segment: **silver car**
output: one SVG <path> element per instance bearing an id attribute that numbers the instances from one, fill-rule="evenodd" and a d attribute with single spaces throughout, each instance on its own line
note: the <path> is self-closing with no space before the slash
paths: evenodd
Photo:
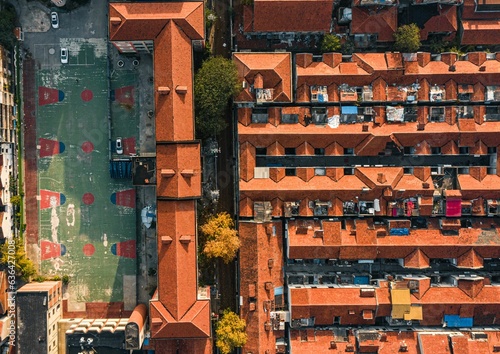
<path id="1" fill-rule="evenodd" d="M 61 48 L 61 63 L 65 64 L 68 63 L 69 56 L 67 48 Z"/>
<path id="2" fill-rule="evenodd" d="M 51 22 L 52 28 L 56 29 L 59 28 L 59 22 L 58 13 L 56 12 L 51 12 L 50 17 L 51 15 Z"/>

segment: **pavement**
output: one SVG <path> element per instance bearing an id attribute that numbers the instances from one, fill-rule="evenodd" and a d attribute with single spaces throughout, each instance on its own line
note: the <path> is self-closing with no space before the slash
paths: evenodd
<path id="1" fill-rule="evenodd" d="M 154 133 L 155 129 L 151 113 L 154 108 L 152 73 L 152 56 L 148 55 L 132 57 L 120 55 L 113 46 L 107 44 L 107 25 L 108 1 L 91 0 L 90 4 L 69 12 L 57 9 L 59 16 L 60 28 L 54 30 L 50 24 L 50 9 L 37 1 L 17 0 L 6 0 L 14 5 L 19 16 L 20 22 L 25 34 L 23 46 L 24 51 L 33 61 L 34 74 L 39 78 L 40 72 L 45 72 L 47 76 L 45 80 L 57 87 L 62 73 L 70 74 L 72 85 L 65 88 L 68 97 L 59 104 L 54 105 L 54 110 L 61 108 L 61 104 L 70 103 L 70 98 L 80 92 L 77 87 L 86 84 L 86 78 L 80 74 L 80 70 L 93 70 L 96 55 L 100 56 L 104 54 L 109 62 L 109 73 L 111 81 L 111 88 L 114 88 L 115 75 L 120 76 L 130 72 L 134 78 L 127 78 L 134 87 L 137 106 L 137 126 L 130 126 L 135 130 L 137 153 L 155 153 Z M 137 303 L 148 303 L 150 291 L 156 287 L 157 279 L 155 275 L 151 275 L 157 268 L 156 231 L 153 226 L 148 230 L 140 221 L 140 211 L 144 206 L 156 204 L 155 189 L 150 187 L 136 187 L 137 266 L 135 283 L 130 279 L 125 282 L 137 285 Z M 124 124 L 120 123 L 111 127 L 110 135 L 113 140 L 117 135 L 126 136 Z M 70 64 L 60 64 L 59 47 L 68 47 L 70 54 Z M 92 46 L 93 51 L 80 51 L 82 46 Z M 118 118 L 112 114 L 115 103 L 110 103 L 112 120 Z M 68 115 L 77 108 L 68 105 Z M 36 254 L 28 254 L 34 261 L 40 257 Z M 125 65 L 119 68 L 116 63 L 122 59 Z M 99 98 L 98 89 L 94 98 Z M 67 154 L 74 148 L 70 145 Z M 99 249 L 96 242 L 96 256 Z M 79 285 L 75 278 L 73 285 Z M 134 60 L 138 60 L 140 64 L 134 64 Z M 103 131 L 103 137 L 109 133 Z M 125 292 L 135 293 L 130 289 Z M 104 48 L 101 43 L 106 43 Z M 76 130 L 70 130 L 76 134 Z"/>
<path id="2" fill-rule="evenodd" d="M 50 19 L 50 9 L 45 6 L 38 1 L 16 0 L 7 0 L 7 2 L 12 4 L 16 9 L 16 11 L 20 19 L 21 26 L 24 32 L 30 32 L 28 33 L 39 32 L 47 32 L 51 28 Z"/>

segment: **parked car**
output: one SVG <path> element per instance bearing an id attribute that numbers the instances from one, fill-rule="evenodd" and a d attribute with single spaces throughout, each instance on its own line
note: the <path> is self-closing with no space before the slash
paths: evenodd
<path id="1" fill-rule="evenodd" d="M 69 57 L 68 53 L 68 49 L 66 48 L 61 48 L 61 63 L 65 64 L 68 63 L 68 59 Z"/>
<path id="2" fill-rule="evenodd" d="M 51 15 L 51 22 L 52 28 L 56 29 L 59 28 L 59 22 L 58 13 L 56 12 L 51 12 L 50 17 Z"/>
<path id="3" fill-rule="evenodd" d="M 123 155 L 123 152 L 122 139 L 123 138 L 119 137 L 116 139 L 116 143 L 115 145 L 116 149 L 116 153 L 121 155 L 122 153 Z"/>

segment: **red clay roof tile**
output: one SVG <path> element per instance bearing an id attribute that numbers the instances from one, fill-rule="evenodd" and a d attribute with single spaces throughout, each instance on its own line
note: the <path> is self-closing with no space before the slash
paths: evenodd
<path id="1" fill-rule="evenodd" d="M 254 16 L 253 19 L 253 32 L 329 32 L 332 22 L 333 2 L 326 0 L 254 0 L 253 5 Z"/>
<path id="2" fill-rule="evenodd" d="M 389 42 L 394 41 L 393 35 L 397 28 L 397 16 L 398 10 L 396 6 L 389 7 L 382 7 L 376 12 L 370 8 L 358 7 L 353 7 L 352 11 L 351 34 L 378 34 L 377 40 L 381 42 Z"/>

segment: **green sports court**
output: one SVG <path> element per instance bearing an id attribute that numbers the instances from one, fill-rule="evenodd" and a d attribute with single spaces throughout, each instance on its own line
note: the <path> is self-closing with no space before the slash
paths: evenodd
<path id="1" fill-rule="evenodd" d="M 66 274 L 70 275 L 69 310 L 84 310 L 84 302 L 124 302 L 126 310 L 134 306 L 136 297 L 136 223 L 135 190 L 130 179 L 111 179 L 110 174 L 110 159 L 126 159 L 137 153 L 139 117 L 136 88 L 137 74 L 132 70 L 113 70 L 108 67 L 106 39 L 63 39 L 59 45 L 35 47 L 39 55 L 57 55 L 60 47 L 66 47 L 69 52 L 69 62 L 65 64 L 56 63 L 38 68 L 36 75 L 36 90 L 37 94 L 36 117 L 39 236 L 41 271 L 44 275 L 61 275 Z M 123 139 L 123 153 L 117 154 L 115 143 L 117 136 Z"/>

